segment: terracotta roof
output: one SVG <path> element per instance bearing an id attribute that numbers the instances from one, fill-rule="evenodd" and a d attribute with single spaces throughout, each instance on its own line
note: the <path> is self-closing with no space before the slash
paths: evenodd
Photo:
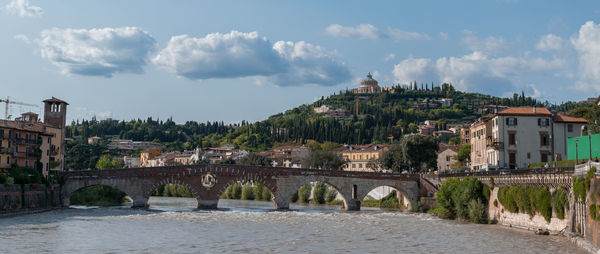
<path id="1" fill-rule="evenodd" d="M 557 115 L 555 116 L 553 116 L 553 121 L 556 122 L 577 123 L 587 123 L 587 120 L 583 118 L 573 117 L 569 116 Z"/>
<path id="2" fill-rule="evenodd" d="M 514 115 L 533 116 L 550 116 L 552 115 L 550 111 L 543 107 L 513 107 L 506 109 L 496 114 L 501 115 Z"/>
<path id="3" fill-rule="evenodd" d="M 68 103 L 64 101 L 54 97 L 50 98 L 52 99 L 47 99 L 42 102 L 46 102 L 60 103 L 64 103 L 68 105 L 69 105 Z"/>

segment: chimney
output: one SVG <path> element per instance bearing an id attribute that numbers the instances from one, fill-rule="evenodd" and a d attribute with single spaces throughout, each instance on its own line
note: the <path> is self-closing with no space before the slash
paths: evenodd
<path id="1" fill-rule="evenodd" d="M 536 107 L 534 105 L 533 110 L 534 115 L 536 112 Z"/>

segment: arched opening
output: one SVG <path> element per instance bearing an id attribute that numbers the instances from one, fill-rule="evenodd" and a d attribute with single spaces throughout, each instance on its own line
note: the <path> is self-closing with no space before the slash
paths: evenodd
<path id="1" fill-rule="evenodd" d="M 155 210 L 171 211 L 184 210 L 190 210 L 198 208 L 198 203 L 193 191 L 190 187 L 185 184 L 175 183 L 167 183 L 157 187 L 152 191 L 148 200 L 148 208 Z"/>
<path id="2" fill-rule="evenodd" d="M 344 198 L 335 187 L 325 182 L 315 181 L 302 185 L 292 196 L 290 202 L 290 209 L 297 210 L 340 210 L 344 209 L 345 203 Z"/>
<path id="3" fill-rule="evenodd" d="M 133 200 L 124 192 L 120 190 L 110 186 L 102 185 L 94 185 L 90 186 L 84 187 L 73 192 L 69 198 L 70 207 L 76 208 L 104 207 L 109 206 L 118 206 L 131 207 L 133 204 Z"/>
<path id="4" fill-rule="evenodd" d="M 237 181 L 230 184 L 220 193 L 217 209 L 238 209 L 261 210 L 272 210 L 274 207 L 273 195 L 270 187 L 258 181 L 252 180 L 245 181 Z"/>
<path id="5" fill-rule="evenodd" d="M 361 202 L 361 210 L 378 210 L 382 209 L 389 210 L 402 210 L 409 209 L 411 205 L 410 200 L 404 193 L 404 192 L 394 187 L 385 185 L 383 186 L 379 186 L 373 189 L 365 196 Z"/>

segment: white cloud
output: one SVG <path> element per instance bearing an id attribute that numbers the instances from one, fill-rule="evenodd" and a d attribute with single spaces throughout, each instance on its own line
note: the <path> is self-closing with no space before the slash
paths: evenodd
<path id="1" fill-rule="evenodd" d="M 273 49 L 279 53 L 279 55 L 289 62 L 289 69 L 285 72 L 275 75 L 270 78 L 276 85 L 283 86 L 306 85 L 314 85 L 333 86 L 350 79 L 350 72 L 347 67 L 332 54 L 324 51 L 321 47 L 302 41 L 298 42 L 290 42 L 278 41 L 273 45 Z"/>
<path id="2" fill-rule="evenodd" d="M 388 27 L 387 33 L 381 31 L 376 27 L 370 24 L 361 24 L 354 27 L 348 26 L 344 26 L 337 24 L 333 24 L 328 26 L 325 30 L 328 35 L 335 37 L 344 37 L 348 38 L 369 39 L 378 39 L 385 38 L 389 37 L 396 41 L 407 40 L 431 40 L 430 36 L 424 33 L 405 31 L 396 28 Z"/>
<path id="3" fill-rule="evenodd" d="M 201 38 L 195 38 L 185 35 L 173 36 L 166 47 L 152 60 L 157 65 L 179 76 L 194 80 L 198 79 L 255 77 L 262 84 L 269 83 L 281 86 L 308 85 L 335 85 L 348 80 L 350 74 L 346 66 L 331 53 L 326 52 L 318 46 L 303 42 L 289 42 L 279 41 L 273 44 L 265 38 L 260 38 L 257 32 L 246 33 L 234 31 L 228 34 L 213 33 Z"/>
<path id="4" fill-rule="evenodd" d="M 600 25 L 596 24 L 592 21 L 589 21 L 582 25 L 578 35 L 571 38 L 571 42 L 578 54 L 579 58 L 579 79 L 576 84 L 579 89 L 595 89 L 596 91 L 600 91 L 600 68 L 597 66 L 600 66 Z"/>
<path id="5" fill-rule="evenodd" d="M 477 37 L 475 33 L 471 31 L 465 30 L 464 33 L 463 42 L 470 50 L 488 53 L 495 53 L 503 50 L 509 47 L 506 42 L 502 37 L 491 36 L 486 38 L 481 38 Z"/>
<path id="6" fill-rule="evenodd" d="M 543 36 L 542 36 L 536 45 L 536 49 L 543 51 L 558 50 L 562 49 L 564 44 L 564 40 L 561 38 L 553 34 L 548 34 Z"/>
<path id="7" fill-rule="evenodd" d="M 397 41 L 404 40 L 428 40 L 432 39 L 428 35 L 424 33 L 412 32 L 404 31 L 399 29 L 388 27 L 388 32 L 390 37 Z"/>
<path id="8" fill-rule="evenodd" d="M 31 5 L 28 0 L 11 0 L 5 7 L 8 12 L 14 14 L 18 15 L 22 17 L 38 17 L 42 16 L 43 12 L 42 8 L 38 6 Z"/>
<path id="9" fill-rule="evenodd" d="M 82 29 L 64 29 L 54 28 L 42 31 L 38 42 L 41 48 L 41 55 L 60 68 L 63 74 L 67 75 L 74 74 L 90 76 L 101 76 L 110 77 L 116 73 L 143 73 L 142 67 L 146 64 L 150 53 L 155 49 L 156 43 L 150 34 L 136 27 L 124 27 L 120 28 Z"/>
<path id="10" fill-rule="evenodd" d="M 30 44 L 31 42 L 31 41 L 26 35 L 20 34 L 18 34 L 13 37 L 13 38 L 17 40 L 20 40 L 27 44 Z"/>
<path id="11" fill-rule="evenodd" d="M 361 39 L 378 39 L 384 37 L 385 35 L 379 31 L 379 29 L 374 26 L 370 24 L 361 24 L 355 27 L 347 27 L 337 24 L 333 24 L 328 26 L 325 30 L 330 36 L 337 37 L 355 37 Z"/>
<path id="12" fill-rule="evenodd" d="M 272 47 L 271 43 L 265 38 L 259 37 L 257 32 L 245 33 L 234 31 L 227 34 L 215 33 L 209 34 L 202 38 L 196 38 L 185 35 L 173 36 L 166 47 L 160 51 L 152 61 L 157 65 L 180 76 L 190 79 L 229 78 L 275 74 L 287 69 L 287 64 Z"/>
<path id="13" fill-rule="evenodd" d="M 394 60 L 396 57 L 396 55 L 392 53 L 388 54 L 382 59 L 386 62 L 388 62 Z"/>
<path id="14" fill-rule="evenodd" d="M 447 40 L 448 38 L 448 33 L 442 32 L 440 32 L 440 36 L 443 40 Z"/>
<path id="15" fill-rule="evenodd" d="M 414 80 L 428 80 L 431 74 L 435 72 L 434 66 L 430 63 L 432 63 L 431 59 L 421 58 L 411 58 L 413 57 L 403 60 L 394 66 L 392 73 L 396 81 L 400 83 L 406 83 L 411 82 Z"/>
<path id="16" fill-rule="evenodd" d="M 522 75 L 534 73 L 544 73 L 562 68 L 566 63 L 562 60 L 558 59 L 548 60 L 540 58 L 520 57 L 488 57 L 484 53 L 475 51 L 471 54 L 465 55 L 461 57 L 442 57 L 435 60 L 424 58 L 410 58 L 403 60 L 394 66 L 393 72 L 396 82 L 405 83 L 415 80 L 419 81 L 436 80 L 453 84 L 460 89 L 470 91 L 477 90 L 490 92 L 496 94 L 501 94 L 507 91 L 513 91 L 516 86 L 525 87 L 521 80 Z"/>

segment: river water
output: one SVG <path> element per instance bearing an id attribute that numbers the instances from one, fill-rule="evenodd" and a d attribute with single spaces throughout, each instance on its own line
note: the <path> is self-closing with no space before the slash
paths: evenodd
<path id="1" fill-rule="evenodd" d="M 466 224 L 440 219 L 424 214 L 410 214 L 369 209 L 358 212 L 344 212 L 333 206 L 292 206 L 292 211 L 272 211 L 272 202 L 220 200 L 218 211 L 207 211 L 190 209 L 196 204 L 194 199 L 154 198 L 150 199 L 150 209 L 134 209 L 121 207 L 64 209 L 35 214 L 4 218 L 0 218 L 0 253 L 584 253 L 564 237 L 535 235 L 531 232 L 510 229 L 495 225 L 484 225 Z"/>

